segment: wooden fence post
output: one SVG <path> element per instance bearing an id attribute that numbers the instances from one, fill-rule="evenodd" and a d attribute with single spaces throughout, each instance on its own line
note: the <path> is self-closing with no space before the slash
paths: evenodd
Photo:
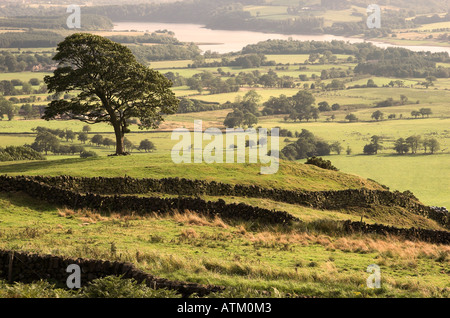
<path id="1" fill-rule="evenodd" d="M 8 273 L 8 283 L 10 283 L 11 284 L 13 280 L 12 278 L 13 262 L 14 256 L 14 252 L 10 252 L 9 254 L 9 258 Z"/>

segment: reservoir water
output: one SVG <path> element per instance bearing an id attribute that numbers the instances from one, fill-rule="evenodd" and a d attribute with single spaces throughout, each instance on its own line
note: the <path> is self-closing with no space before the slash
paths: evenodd
<path id="1" fill-rule="evenodd" d="M 177 39 L 183 42 L 193 42 L 197 44 L 202 51 L 212 50 L 212 52 L 225 53 L 240 51 L 244 47 L 249 44 L 253 44 L 271 39 L 277 39 L 286 40 L 290 39 L 302 41 L 330 41 L 335 40 L 353 43 L 360 43 L 365 41 L 364 39 L 330 35 L 291 35 L 246 31 L 222 30 L 214 30 L 208 29 L 201 25 L 195 24 L 164 23 L 142 22 L 118 22 L 114 24 L 114 31 L 128 31 L 135 30 L 137 31 L 152 32 L 166 29 L 174 32 Z M 402 46 L 374 41 L 366 41 L 372 43 L 377 46 L 385 48 L 390 47 L 401 47 L 409 49 L 413 51 L 448 52 L 450 55 L 450 48 L 434 46 Z"/>

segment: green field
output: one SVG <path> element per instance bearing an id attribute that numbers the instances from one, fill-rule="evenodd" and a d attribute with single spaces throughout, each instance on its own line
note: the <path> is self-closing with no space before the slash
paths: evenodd
<path id="1" fill-rule="evenodd" d="M 442 278 L 442 271 L 449 271 L 448 264 L 439 257 L 446 250 L 429 244 L 404 243 L 389 239 L 376 241 L 371 238 L 345 237 L 333 239 L 312 229 L 308 233 L 295 231 L 288 233 L 270 229 L 258 231 L 248 229 L 251 225 L 203 218 L 193 214 L 162 217 L 137 217 L 103 216 L 86 211 L 78 212 L 62 209 L 27 198 L 14 195 L 0 194 L 1 236 L 9 238 L 0 242 L 0 248 L 15 248 L 19 246 L 23 250 L 75 257 L 116 260 L 132 262 L 138 267 L 160 277 L 207 284 L 218 284 L 236 288 L 246 295 L 252 289 L 273 291 L 276 297 L 285 297 L 285 293 L 323 297 L 348 297 L 353 298 L 376 297 L 448 297 L 448 280 Z M 375 262 L 381 265 L 383 273 L 383 287 L 377 290 L 365 288 L 366 266 Z"/>
<path id="2" fill-rule="evenodd" d="M 393 120 L 380 122 L 338 123 L 315 122 L 305 123 L 285 123 L 284 120 L 262 119 L 261 126 L 268 128 L 280 126 L 294 132 L 306 129 L 329 142 L 339 141 L 344 148 L 350 147 L 353 155 L 333 155 L 324 158 L 331 160 L 334 165 L 344 172 L 373 179 L 395 190 L 411 190 L 423 203 L 431 205 L 448 206 L 450 202 L 448 196 L 450 185 L 447 178 L 442 177 L 449 174 L 449 160 L 450 134 L 448 130 L 450 119 Z M 123 174 L 143 177 L 148 175 L 140 170 L 141 164 L 150 169 L 147 173 L 153 176 L 161 177 L 173 168 L 156 168 L 163 174 L 155 174 L 150 168 L 160 161 L 166 163 L 170 160 L 170 151 L 177 141 L 170 140 L 170 132 L 142 133 L 134 132 L 126 137 L 137 146 L 144 139 L 149 139 L 158 147 L 154 154 L 140 154 L 135 150 L 138 159 L 119 164 L 118 168 L 124 169 Z M 66 163 L 60 156 L 49 156 L 60 163 L 53 168 L 46 163 L 30 163 L 31 169 L 20 163 L 1 163 L 0 172 L 15 172 L 16 166 L 18 173 L 48 174 L 55 175 L 70 171 L 86 173 L 91 169 L 82 169 L 83 161 L 78 159 L 72 159 Z M 407 137 L 417 134 L 424 136 L 436 136 L 441 144 L 441 152 L 435 155 L 426 155 L 422 154 L 401 156 L 395 155 L 392 149 L 394 140 L 401 137 Z M 185 173 L 192 175 L 192 178 L 203 176 L 222 175 L 220 168 L 206 164 L 182 167 L 172 164 L 174 170 L 172 176 Z M 376 156 L 362 156 L 363 148 L 374 134 L 382 136 L 384 149 Z M 0 146 L 30 144 L 34 139 L 32 135 L 0 135 Z M 173 127 L 191 127 L 195 118 L 187 115 L 171 115 L 178 124 Z M 27 129 L 22 128 L 21 132 L 31 131 L 32 127 L 40 126 L 57 127 L 50 122 L 40 121 L 29 121 Z M 86 149 L 93 150 L 104 157 L 114 151 L 110 148 L 86 145 Z M 106 137 L 113 138 L 110 126 L 95 126 L 94 130 Z M 100 171 L 112 171 L 107 175 L 115 175 L 114 169 L 107 164 L 102 168 L 95 165 L 91 177 Z M 278 180 L 274 185 L 287 178 L 286 182 L 281 182 L 286 186 L 291 182 L 287 175 L 283 174 L 270 177 Z M 80 132 L 82 123 L 74 121 L 64 127 Z M 280 148 L 289 143 L 281 137 Z M 243 175 L 234 179 L 249 180 Z M 243 166 L 235 169 L 244 173 Z M 10 132 L 14 127 L 3 127 Z M 262 180 L 254 180 L 259 185 Z M 210 142 L 204 141 L 203 147 Z M 296 181 L 292 186 L 299 186 Z M 211 112 L 211 118 L 215 112 Z M 143 162 L 141 158 L 147 158 Z"/>
<path id="3" fill-rule="evenodd" d="M 450 81 L 438 80 L 435 85 L 440 89 L 406 88 L 369 88 L 315 93 L 316 103 L 326 100 L 329 104 L 338 103 L 343 105 L 341 110 L 322 114 L 318 121 L 296 123 L 284 120 L 282 116 L 260 118 L 258 125 L 268 128 L 278 126 L 295 132 L 305 128 L 328 142 L 339 141 L 344 148 L 351 147 L 352 155 L 333 155 L 328 158 L 342 171 L 373 179 L 393 189 L 413 191 L 425 204 L 448 206 L 450 202 L 447 195 L 449 189 L 448 178 L 443 178 L 448 172 L 450 109 L 447 102 L 450 95 L 446 89 L 450 85 Z M 223 121 L 229 110 L 170 115 L 161 127 L 169 132 L 161 133 L 141 131 L 135 126 L 131 126 L 132 133 L 127 137 L 137 146 L 142 139 L 150 139 L 156 144 L 158 155 L 166 156 L 175 142 L 170 140 L 170 130 L 181 127 L 192 128 L 194 120 L 202 118 L 205 127 L 223 127 Z M 18 119 L 12 121 L 2 120 L 0 124 L 0 146 L 31 144 L 33 140 L 32 129 L 38 126 L 51 128 L 70 129 L 76 132 L 81 131 L 83 123 L 75 121 L 58 121 L 22 120 Z M 394 141 L 398 138 L 406 138 L 413 135 L 435 136 L 441 144 L 440 154 L 435 156 L 424 155 L 408 156 L 396 156 L 392 149 Z M 185 87 L 174 90 L 178 96 L 188 95 L 202 100 L 222 103 L 235 100 L 237 96 L 243 97 L 248 90 L 242 88 L 240 92 L 214 95 L 205 94 L 199 95 Z M 376 156 L 361 156 L 364 145 L 368 143 L 372 135 L 383 136 L 385 149 Z M 263 102 L 274 96 L 285 94 L 292 97 L 299 89 L 268 89 L 256 88 Z M 398 100 L 401 94 L 407 96 L 411 104 L 381 108 L 373 108 L 375 103 L 390 97 Z M 432 118 L 411 118 L 411 111 L 427 106 L 433 110 Z M 112 127 L 106 124 L 99 124 L 92 126 L 92 134 L 99 133 L 112 138 Z M 396 114 L 397 119 L 375 122 L 370 115 L 377 110 L 381 110 L 385 115 Z M 105 147 L 88 146 L 86 146 L 101 155 L 106 155 L 114 151 Z M 346 123 L 345 116 L 350 112 L 354 113 L 361 120 L 356 123 Z M 376 84 L 381 85 L 389 83 L 393 78 L 373 78 Z M 364 84 L 368 79 L 362 79 L 351 84 Z M 331 123 L 325 120 L 332 115 L 336 117 Z M 60 160 L 61 156 L 50 156 L 51 159 Z M 280 148 L 286 144 L 281 138 Z M 35 74 L 22 74 L 23 78 Z M 406 85 L 414 81 L 405 80 Z"/>
<path id="4" fill-rule="evenodd" d="M 171 214 L 121 215 L 116 211 L 105 213 L 88 209 L 76 210 L 39 201 L 21 193 L 0 193 L 0 248 L 72 257 L 127 261 L 153 275 L 167 279 L 226 286 L 233 297 L 253 295 L 255 290 L 268 292 L 275 297 L 304 296 L 327 297 L 450 297 L 450 249 L 448 245 L 430 243 L 393 236 L 343 232 L 341 222 L 347 220 L 375 223 L 403 228 L 413 227 L 434 230 L 448 230 L 445 225 L 398 206 L 349 206 L 336 210 L 320 209 L 262 198 L 234 196 L 196 195 L 202 199 L 212 201 L 223 200 L 227 203 L 246 204 L 266 209 L 287 212 L 301 220 L 287 225 L 270 225 L 236 219 L 209 218 L 191 211 L 175 211 Z M 226 80 L 242 72 L 258 71 L 263 75 L 274 69 L 278 76 L 292 76 L 296 87 L 290 88 L 241 85 L 239 92 L 215 94 L 190 89 L 185 82 L 173 89 L 175 95 L 216 103 L 234 102 L 253 89 L 260 95 L 259 111 L 268 99 L 282 95 L 293 96 L 307 84 L 315 99 L 315 106 L 324 101 L 341 106 L 339 110 L 321 112 L 317 120 L 294 122 L 284 115 L 260 116 L 256 127 L 288 129 L 292 134 L 306 129 L 328 143 L 339 142 L 343 148 L 342 153 L 325 156 L 340 171 L 332 171 L 304 164 L 305 160 L 291 161 L 281 160 L 278 172 L 269 176 L 261 173 L 262 163 L 173 163 L 171 151 L 178 140 L 172 140 L 171 133 L 176 128 L 193 128 L 195 120 L 203 120 L 203 129 L 213 127 L 224 129 L 224 119 L 232 109 L 168 115 L 157 130 L 141 130 L 133 123 L 125 137 L 137 147 L 143 139 L 150 139 L 157 149 L 148 153 L 133 148 L 130 156 L 111 156 L 115 148 L 59 139 L 62 146 L 81 145 L 87 150 L 96 152 L 99 157 L 83 159 L 78 155 L 57 155 L 50 152 L 45 161 L 0 161 L 0 175 L 57 176 L 93 177 L 180 178 L 277 189 L 316 191 L 356 189 L 410 191 L 425 205 L 450 207 L 450 106 L 450 79 L 438 79 L 427 89 L 422 86 L 423 78 L 402 78 L 405 87 L 389 87 L 389 83 L 399 78 L 355 75 L 350 72 L 357 65 L 346 61 L 349 55 L 337 55 L 334 63 L 316 64 L 304 63 L 310 56 L 306 54 L 267 55 L 267 60 L 276 62 L 277 66 L 262 66 L 257 68 L 221 67 L 228 74 L 220 79 Z M 5 114 L 0 122 L 0 148 L 32 144 L 36 136 L 33 129 L 39 126 L 81 132 L 85 123 L 73 120 L 44 120 L 37 118 L 27 120 L 18 113 L 10 122 Z M 395 140 L 414 135 L 436 138 L 441 148 L 434 154 L 424 154 L 421 148 L 417 154 L 397 155 L 393 149 Z M 298 6 L 298 0 L 274 0 L 260 6 L 246 6 L 245 10 L 261 18 L 286 19 L 288 6 Z M 191 60 L 151 62 L 149 66 L 163 73 L 172 72 L 188 78 L 205 70 L 219 76 L 218 67 L 187 68 Z M 332 78 L 320 80 L 322 70 L 350 71 L 340 78 L 346 86 L 365 85 L 370 78 L 380 87 L 336 90 L 321 89 L 321 84 L 331 84 Z M 326 25 L 335 22 L 360 19 L 351 12 L 366 12 L 354 7 L 342 11 L 313 13 L 324 17 Z M 382 288 L 373 290 L 366 287 L 367 267 L 377 263 L 382 269 Z M 0 73 L 0 80 L 42 78 L 50 73 L 23 72 L 19 73 Z M 375 134 L 381 137 L 382 150 L 375 155 L 363 155 L 363 149 Z M 90 138 L 97 134 L 114 139 L 113 128 L 107 124 L 91 124 Z M 23 297 L 25 293 L 0 280 L 0 297 Z M 402 106 L 376 107 L 377 103 L 392 98 L 398 102 L 402 96 L 408 97 Z M 414 117 L 410 112 L 429 107 L 433 113 L 428 117 Z M 34 104 L 45 105 L 48 94 L 17 95 L 18 99 L 33 96 L 41 98 Z M 298 139 L 294 137 L 279 137 L 280 149 Z M 149 192 L 138 196 L 179 197 L 173 194 Z M 378 122 L 371 117 L 376 110 L 382 111 L 385 117 Z M 350 123 L 344 118 L 351 112 L 360 120 Z M 301 82 L 298 75 L 308 75 L 308 81 Z M 387 119 L 390 114 L 396 114 L 395 119 Z M 210 142 L 204 139 L 202 149 Z M 19 109 L 25 101 L 14 105 Z M 270 136 L 267 141 L 271 145 L 274 140 Z M 233 151 L 225 145 L 224 152 Z"/>
<path id="5" fill-rule="evenodd" d="M 42 81 L 45 75 L 52 75 L 52 73 L 38 72 L 14 72 L 12 73 L 0 73 L 0 80 L 11 80 L 16 79 L 20 80 L 24 82 L 28 82 L 31 78 L 37 78 Z"/>

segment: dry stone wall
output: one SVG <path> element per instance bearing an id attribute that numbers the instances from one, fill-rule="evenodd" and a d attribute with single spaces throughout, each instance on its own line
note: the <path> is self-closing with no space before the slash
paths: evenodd
<path id="1" fill-rule="evenodd" d="M 84 208 L 102 211 L 145 213 L 165 213 L 176 210 L 180 211 L 191 210 L 207 215 L 248 220 L 256 220 L 276 224 L 285 224 L 300 220 L 285 212 L 268 210 L 243 204 L 227 204 L 222 200 L 212 202 L 193 197 L 166 198 L 152 197 L 122 196 L 118 194 L 140 194 L 154 191 L 179 195 L 201 195 L 242 196 L 271 199 L 283 202 L 306 205 L 317 208 L 331 209 L 349 206 L 365 206 L 373 204 L 405 207 L 416 213 L 434 219 L 440 223 L 448 226 L 449 222 L 448 212 L 443 210 L 434 210 L 421 204 L 410 197 L 386 191 L 353 190 L 312 192 L 305 192 L 263 188 L 255 186 L 232 185 L 198 180 L 176 179 L 91 178 L 57 177 L 22 177 L 0 176 L 0 192 L 11 192 L 22 191 L 34 198 L 75 209 Z M 10 260 L 11 251 L 0 250 L 0 277 L 17 281 L 29 282 L 41 279 L 53 280 L 64 285 L 69 274 L 65 271 L 70 264 L 78 264 L 82 269 L 81 279 L 84 283 L 110 275 L 121 275 L 125 278 L 133 278 L 154 288 L 166 288 L 176 290 L 185 295 L 196 293 L 201 296 L 212 292 L 221 291 L 223 287 L 171 281 L 153 276 L 138 269 L 131 263 L 114 262 L 101 260 L 73 259 L 49 255 L 39 255 L 15 251 L 12 266 Z M 346 221 L 343 226 L 345 231 L 350 232 L 373 233 L 385 235 L 390 234 L 413 240 L 417 239 L 439 244 L 450 244 L 450 232 L 419 229 L 403 229 L 375 224 Z"/>
<path id="2" fill-rule="evenodd" d="M 42 183 L 58 188 L 81 193 L 92 193 L 108 195 L 131 194 L 142 194 L 152 192 L 158 192 L 176 195 L 196 196 L 200 195 L 221 196 L 237 196 L 242 197 L 265 198 L 287 203 L 307 206 L 319 209 L 326 209 L 330 210 L 351 207 L 367 207 L 372 205 L 397 206 L 407 209 L 411 212 L 431 219 L 446 227 L 450 228 L 450 214 L 444 209 L 435 209 L 422 204 L 414 198 L 402 193 L 378 190 L 356 189 L 329 191 L 301 191 L 259 187 L 255 185 L 234 185 L 217 182 L 210 182 L 202 180 L 192 180 L 181 178 L 152 179 L 148 178 L 139 179 L 127 177 L 107 178 L 102 177 L 92 178 L 80 178 L 67 176 L 49 177 L 35 176 L 37 177 L 16 177 L 17 179 L 24 178 Z M 5 177 L 0 177 L 0 184 Z"/>
<path id="3" fill-rule="evenodd" d="M 29 195 L 34 198 L 51 203 L 68 207 L 74 209 L 80 209 L 84 208 L 98 211 L 109 212 L 124 213 L 131 212 L 142 215 L 150 213 L 166 213 L 174 211 L 182 212 L 188 210 L 195 211 L 198 213 L 209 216 L 219 216 L 225 219 L 236 219 L 248 221 L 256 220 L 263 223 L 278 224 L 287 224 L 291 222 L 300 220 L 286 212 L 280 211 L 274 211 L 244 204 L 226 204 L 224 200 L 212 201 L 206 201 L 199 198 L 185 197 L 173 198 L 122 196 L 116 195 L 110 196 L 91 193 L 81 194 L 75 191 L 68 190 L 40 182 L 36 179 L 28 177 L 16 177 L 0 176 L 0 191 L 7 192 L 21 191 Z"/>
<path id="4" fill-rule="evenodd" d="M 385 235 L 392 235 L 401 237 L 405 238 L 409 240 L 418 240 L 432 243 L 437 244 L 441 244 L 450 245 L 450 232 L 443 231 L 429 230 L 417 228 L 399 228 L 377 224 L 367 224 L 363 222 L 358 222 L 346 221 L 343 223 L 343 227 L 346 232 L 353 233 L 367 233 Z"/>
<path id="5" fill-rule="evenodd" d="M 77 259 L 51 255 L 42 255 L 16 251 L 0 250 L 0 277 L 6 280 L 30 283 L 41 279 L 54 282 L 62 286 L 66 286 L 66 281 L 70 274 L 66 272 L 68 266 L 74 264 L 80 266 L 81 272 L 81 285 L 82 287 L 92 280 L 109 276 L 121 276 L 125 279 L 134 279 L 140 283 L 144 282 L 148 286 L 157 289 L 164 288 L 176 291 L 184 296 L 188 296 L 195 293 L 200 296 L 204 296 L 212 292 L 221 292 L 225 287 L 210 285 L 206 285 L 176 281 L 172 281 L 165 279 L 156 277 L 136 268 L 132 263 L 102 260 L 97 260 L 77 258 Z"/>

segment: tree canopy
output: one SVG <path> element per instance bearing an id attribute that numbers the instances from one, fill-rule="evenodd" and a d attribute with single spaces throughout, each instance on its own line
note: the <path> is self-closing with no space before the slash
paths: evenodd
<path id="1" fill-rule="evenodd" d="M 127 119 L 135 117 L 140 119 L 139 129 L 145 129 L 156 128 L 163 119 L 163 115 L 176 113 L 179 101 L 170 89 L 172 82 L 158 72 L 138 63 L 131 51 L 127 47 L 100 36 L 84 33 L 76 33 L 69 36 L 62 42 L 58 44 L 57 53 L 53 59 L 59 62 L 58 67 L 54 72 L 53 76 L 46 76 L 44 80 L 50 92 L 58 93 L 73 91 L 78 94 L 69 100 L 59 99 L 52 101 L 46 109 L 43 118 L 49 120 L 61 116 L 65 116 L 91 124 L 103 122 L 108 122 L 113 126 L 116 137 L 116 155 L 126 154 L 124 147 L 124 135 L 129 132 Z"/>

